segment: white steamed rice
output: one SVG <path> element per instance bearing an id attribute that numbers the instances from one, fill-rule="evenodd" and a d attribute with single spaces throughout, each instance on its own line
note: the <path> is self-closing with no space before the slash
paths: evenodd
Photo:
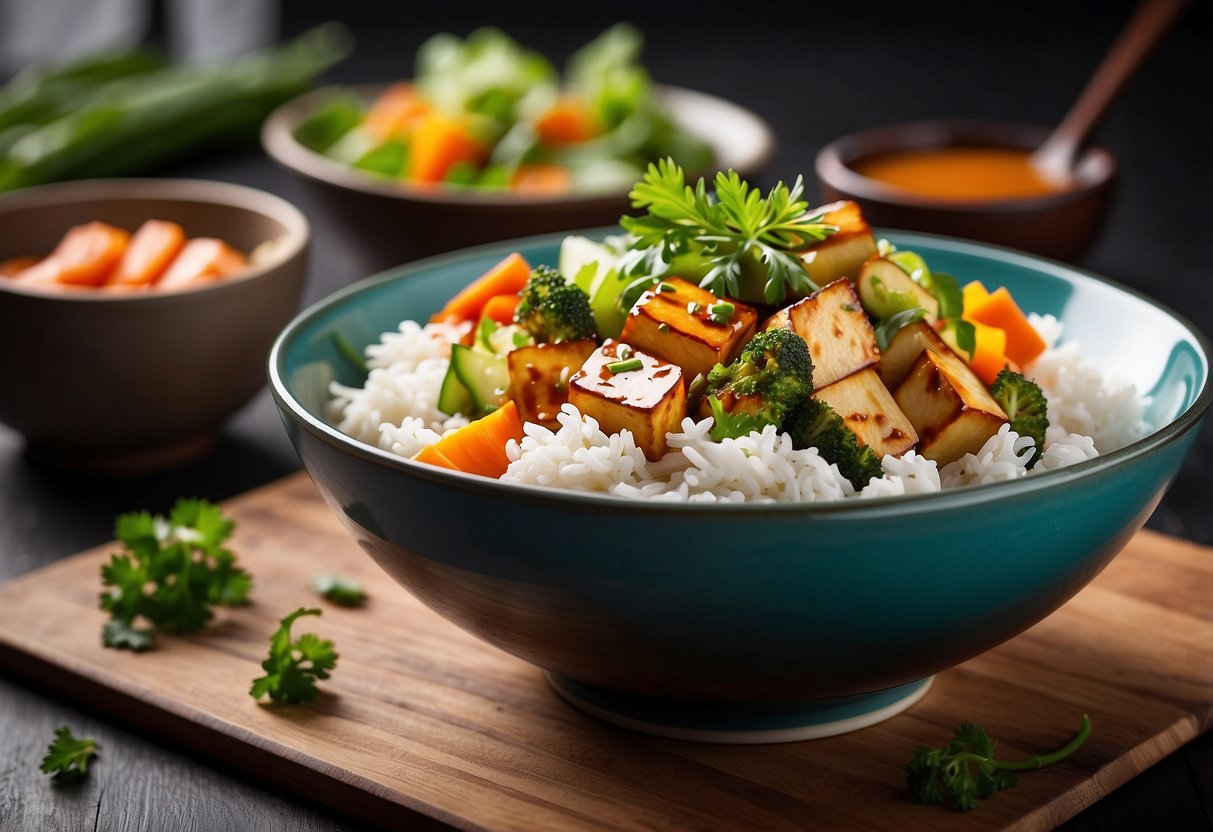
<path id="1" fill-rule="evenodd" d="M 648 461 L 628 431 L 611 436 L 569 403 L 561 409 L 556 430 L 526 423 L 524 438 L 506 447 L 511 462 L 502 480 L 577 491 L 600 492 L 633 499 L 699 502 L 810 502 L 916 494 L 1007 480 L 1080 462 L 1129 444 L 1149 432 L 1143 416 L 1145 403 L 1131 384 L 1104 377 L 1097 369 L 1081 360 L 1076 342 L 1057 346 L 1062 325 L 1051 315 L 1029 317 L 1050 348 L 1024 371 L 1042 387 L 1048 401 L 1050 425 L 1041 459 L 1031 472 L 1025 467 L 1034 454 L 1033 442 L 1004 426 L 976 452 L 942 467 L 912 451 L 899 458 L 888 456 L 882 459 L 883 477 L 875 478 L 859 491 L 814 449 L 796 450 L 787 436 L 768 426 L 762 433 L 716 443 L 708 437 L 712 420 L 683 419 L 679 431 L 668 435 L 669 452 L 658 461 Z M 466 325 L 405 323 L 366 350 L 370 374 L 363 389 L 333 384 L 332 416 L 339 429 L 355 438 L 407 458 L 468 422 L 462 416 L 449 417 L 436 409 L 438 395 L 450 359 L 450 344 L 466 334 Z"/>

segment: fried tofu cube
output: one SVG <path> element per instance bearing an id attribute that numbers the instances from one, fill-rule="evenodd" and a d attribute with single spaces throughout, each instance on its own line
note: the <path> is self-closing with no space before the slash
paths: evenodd
<path id="1" fill-rule="evenodd" d="M 711 321 L 709 308 L 721 301 L 716 296 L 694 284 L 679 278 L 668 278 L 643 294 L 632 308 L 619 339 L 638 349 L 680 367 L 688 380 L 700 374 L 706 375 L 717 363 L 728 364 L 755 332 L 758 314 L 749 306 L 733 301 L 734 311 L 721 323 Z"/>
<path id="2" fill-rule="evenodd" d="M 510 382 L 510 398 L 515 402 L 522 420 L 552 427 L 557 425 L 556 417 L 564 403 L 568 401 L 569 382 L 572 376 L 584 363 L 597 347 L 597 342 L 589 338 L 558 343 L 547 343 L 519 348 L 508 353 L 507 358 Z"/>
<path id="3" fill-rule="evenodd" d="M 930 349 L 939 354 L 951 352 L 950 348 L 929 324 L 920 320 L 904 327 L 895 334 L 882 354 L 877 369 L 881 379 L 890 390 L 895 390 L 908 374 L 924 350 Z"/>
<path id="4" fill-rule="evenodd" d="M 591 354 L 580 370 L 571 377 L 568 400 L 584 415 L 594 417 L 606 433 L 616 433 L 624 429 L 631 430 L 637 444 L 650 460 L 659 459 L 666 451 L 666 434 L 678 429 L 687 411 L 686 387 L 683 373 L 678 365 L 661 360 L 619 341 L 609 340 Z M 621 370 L 610 366 L 624 361 L 641 364 L 638 368 Z"/>
<path id="5" fill-rule="evenodd" d="M 880 359 L 873 329 L 849 280 L 840 278 L 817 292 L 781 311 L 767 321 L 765 329 L 786 328 L 801 336 L 806 341 L 814 364 L 813 379 L 815 387 L 825 387 L 845 377 L 877 363 Z"/>
<path id="6" fill-rule="evenodd" d="M 921 354 L 911 370 L 894 392 L 894 398 L 911 421 L 921 440 L 919 453 L 942 466 L 969 453 L 974 453 L 1009 420 L 1005 413 L 983 384 L 961 358 L 950 351 L 941 353 L 928 348 Z"/>
<path id="7" fill-rule="evenodd" d="M 873 368 L 867 368 L 815 391 L 813 397 L 829 404 L 855 434 L 861 444 L 868 446 L 881 458 L 890 454 L 898 457 L 918 444 L 919 437 L 910 419 L 902 411 Z"/>
<path id="8" fill-rule="evenodd" d="M 821 206 L 817 210 L 823 214 L 823 222 L 837 227 L 837 231 L 801 254 L 810 277 L 820 287 L 843 277 L 855 281 L 865 260 L 877 253 L 876 240 L 857 203 L 850 201 L 841 201 Z"/>

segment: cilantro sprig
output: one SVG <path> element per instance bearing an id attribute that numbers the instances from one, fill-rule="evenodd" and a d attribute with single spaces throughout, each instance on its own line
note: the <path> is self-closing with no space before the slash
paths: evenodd
<path id="1" fill-rule="evenodd" d="M 332 641 L 323 639 L 312 633 L 306 633 L 292 640 L 291 629 L 294 622 L 302 616 L 321 615 L 322 611 L 316 608 L 300 608 L 281 619 L 279 628 L 270 637 L 269 655 L 262 665 L 267 674 L 254 680 L 249 693 L 255 700 L 267 695 L 274 701 L 284 701 L 295 704 L 311 701 L 317 696 L 316 680 L 329 679 L 329 671 L 335 667 L 338 657 Z"/>
<path id="2" fill-rule="evenodd" d="M 817 289 L 798 254 L 837 231 L 836 227 L 822 222 L 823 214 L 810 212 L 800 176 L 790 189 L 781 181 L 764 196 L 733 171 L 716 173 L 711 194 L 703 177 L 693 186 L 686 184 L 685 173 L 671 158 L 650 164 L 644 177 L 631 191 L 632 207 L 648 211 L 642 216 L 621 218 L 622 227 L 633 236 L 632 249 L 620 263 L 625 273 L 655 276 L 665 272 L 676 258 L 690 254 L 700 257 L 708 269 L 699 284 L 719 296 L 742 297 L 740 279 L 748 258 L 765 268 L 762 296 L 769 305 L 780 302 L 790 293 L 806 295 Z"/>
<path id="3" fill-rule="evenodd" d="M 314 591 L 329 601 L 339 606 L 346 607 L 355 607 L 360 605 L 366 600 L 366 592 L 360 583 L 334 573 L 315 575 L 310 582 Z"/>
<path id="4" fill-rule="evenodd" d="M 1078 734 L 1066 746 L 1047 754 L 1039 754 L 1022 761 L 999 760 L 994 757 L 997 741 L 991 738 L 983 727 L 970 723 L 963 723 L 956 729 L 952 740 L 942 748 L 919 747 L 905 769 L 911 800 L 923 804 L 941 804 L 949 800 L 956 811 L 969 811 L 976 807 L 978 800 L 991 798 L 1000 790 L 1014 787 L 1019 780 L 1014 772 L 1041 769 L 1071 756 L 1085 741 L 1093 729 L 1089 717 L 1083 714 Z"/>
<path id="5" fill-rule="evenodd" d="M 87 775 L 88 765 L 97 754 L 99 746 L 93 738 L 76 738 L 68 726 L 62 726 L 55 731 L 55 738 L 51 743 L 40 765 L 40 770 L 44 773 L 52 775 L 54 779 L 61 782 L 78 780 Z"/>
<path id="6" fill-rule="evenodd" d="M 122 553 L 115 553 L 100 571 L 105 590 L 100 595 L 100 606 L 112 616 L 102 629 L 102 642 L 108 647 L 139 651 L 152 648 L 156 631 L 161 629 L 181 633 L 197 632 L 212 618 L 214 606 L 235 606 L 245 603 L 251 587 L 251 576 L 236 564 L 236 556 L 223 545 L 233 531 L 234 523 L 217 507 L 202 499 L 179 499 L 167 518 L 145 512 L 126 513 L 116 520 L 115 536 L 125 547 Z"/>

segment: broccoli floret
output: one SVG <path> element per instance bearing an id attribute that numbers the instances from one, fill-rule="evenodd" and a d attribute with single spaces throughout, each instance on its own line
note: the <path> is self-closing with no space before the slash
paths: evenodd
<path id="1" fill-rule="evenodd" d="M 795 448 L 802 449 L 816 447 L 823 459 L 838 466 L 840 473 L 849 480 L 856 489 L 862 489 L 872 478 L 883 476 L 883 471 L 880 460 L 870 447 L 860 444 L 856 435 L 830 405 L 823 401 L 809 398 L 803 401 L 788 417 L 783 428 L 791 437 Z"/>
<path id="2" fill-rule="evenodd" d="M 711 410 L 747 418 L 730 420 L 735 425 L 745 424 L 756 425 L 758 430 L 767 424 L 781 426 L 787 414 L 812 392 L 813 364 L 805 340 L 789 330 L 777 329 L 759 332 L 730 365 L 717 364 L 708 374 L 705 391 Z M 726 428 L 720 413 L 712 413 L 717 419 L 711 436 L 718 440 L 737 432 Z"/>
<path id="3" fill-rule="evenodd" d="M 515 314 L 515 322 L 521 325 L 540 343 L 557 343 L 596 336 L 595 323 L 588 295 L 576 285 L 569 282 L 556 270 L 547 266 L 539 266 L 532 273 L 521 291 Z"/>
<path id="4" fill-rule="evenodd" d="M 997 376 L 991 388 L 991 394 L 1007 414 L 1011 429 L 1020 435 L 1034 438 L 1035 451 L 1027 467 L 1032 468 L 1041 456 L 1049 423 L 1047 417 L 1047 402 L 1040 387 L 1020 374 L 1004 368 Z"/>

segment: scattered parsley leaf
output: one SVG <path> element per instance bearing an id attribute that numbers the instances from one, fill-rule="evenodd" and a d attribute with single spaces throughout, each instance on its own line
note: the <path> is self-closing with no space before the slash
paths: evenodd
<path id="1" fill-rule="evenodd" d="M 822 214 L 809 211 L 802 177 L 790 188 L 781 181 L 764 196 L 733 171 L 716 173 L 713 195 L 702 177 L 693 187 L 686 183 L 684 170 L 669 158 L 650 164 L 643 179 L 630 192 L 632 207 L 648 211 L 639 217 L 623 217 L 620 224 L 633 236 L 632 249 L 620 265 L 626 273 L 662 274 L 677 256 L 696 253 L 709 267 L 700 284 L 718 296 L 742 297 L 739 280 L 746 257 L 765 267 L 764 300 L 771 305 L 780 302 L 790 293 L 806 295 L 817 289 L 798 254 L 837 231 L 836 227 L 822 222 Z"/>
<path id="2" fill-rule="evenodd" d="M 306 615 L 322 615 L 321 609 L 299 608 L 281 620 L 280 626 L 271 636 L 268 658 L 261 664 L 267 675 L 254 679 L 249 694 L 256 699 L 268 695 L 272 701 L 284 701 L 295 704 L 313 700 L 317 693 L 315 681 L 329 678 L 329 671 L 335 667 L 338 656 L 331 641 L 322 639 L 311 633 L 306 633 L 291 641 L 291 627 L 295 620 Z"/>
<path id="3" fill-rule="evenodd" d="M 111 615 L 111 621 L 102 629 L 102 642 L 108 647 L 138 650 L 150 648 L 157 628 L 183 633 L 198 631 L 213 617 L 212 606 L 235 606 L 245 603 L 251 587 L 251 576 L 237 565 L 235 555 L 222 545 L 231 535 L 234 525 L 217 507 L 202 499 L 178 499 L 168 518 L 140 511 L 119 516 L 114 533 L 126 551 L 114 554 L 101 570 L 103 590 L 99 605 Z M 137 620 L 149 623 L 151 628 L 135 627 Z"/>
<path id="4" fill-rule="evenodd" d="M 352 607 L 359 606 L 366 599 L 366 594 L 361 584 L 337 574 L 322 574 L 313 577 L 311 583 L 313 589 L 328 601 L 343 607 Z"/>
<path id="5" fill-rule="evenodd" d="M 88 764 L 97 753 L 98 743 L 92 738 L 76 738 L 66 725 L 55 730 L 55 738 L 50 745 L 40 765 L 40 771 L 50 774 L 58 781 L 72 781 L 81 779 L 87 774 Z"/>
<path id="6" fill-rule="evenodd" d="M 945 331 L 949 330 L 953 333 L 958 351 L 966 353 L 968 357 L 965 361 L 972 361 L 976 348 L 976 329 L 972 322 L 957 318 L 949 318 L 942 323 Z"/>
<path id="7" fill-rule="evenodd" d="M 968 811 L 976 807 L 978 800 L 992 798 L 998 791 L 1016 786 L 1018 777 L 1012 772 L 1039 769 L 1058 762 L 1070 756 L 1083 744 L 1091 732 L 1091 723 L 1088 715 L 1083 715 L 1078 733 L 1070 743 L 1052 753 L 1034 756 L 1022 761 L 1003 761 L 994 758 L 997 741 L 990 737 L 985 729 L 972 723 L 964 723 L 956 729 L 952 740 L 942 748 L 919 747 L 905 768 L 911 800 L 917 803 L 937 805 L 951 800 L 952 808 L 958 811 Z"/>

